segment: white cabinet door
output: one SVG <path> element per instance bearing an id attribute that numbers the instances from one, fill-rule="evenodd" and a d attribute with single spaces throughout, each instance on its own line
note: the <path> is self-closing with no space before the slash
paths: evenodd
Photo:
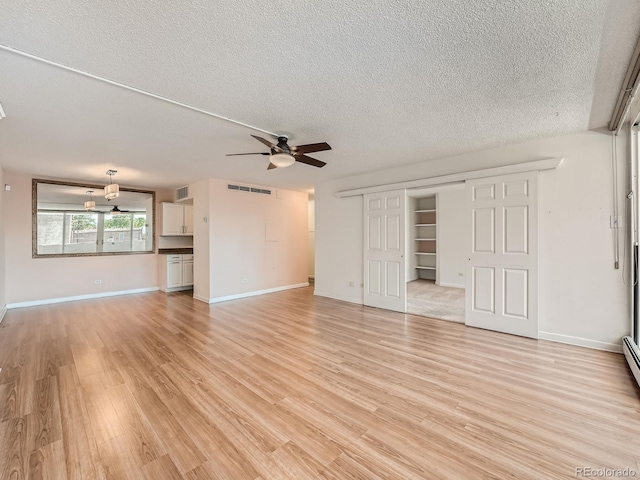
<path id="1" fill-rule="evenodd" d="M 167 288 L 179 287 L 183 285 L 183 280 L 182 276 L 183 272 L 182 261 L 167 261 Z"/>
<path id="2" fill-rule="evenodd" d="M 538 224 L 537 201 L 537 172 L 486 178 L 466 182 L 466 211 L 469 228 L 467 237 L 466 302 L 465 321 L 466 325 L 534 338 L 538 338 Z"/>
<path id="3" fill-rule="evenodd" d="M 182 262 L 182 286 L 193 286 L 194 282 L 193 271 L 193 260 L 186 260 Z"/>
<path id="4" fill-rule="evenodd" d="M 364 195 L 364 305 L 402 312 L 406 312 L 406 287 L 404 254 L 405 246 L 405 200 L 406 194 L 405 189 L 387 192 Z"/>
<path id="5" fill-rule="evenodd" d="M 192 205 L 184 205 L 184 215 L 185 235 L 193 235 L 193 207 Z"/>
<path id="6" fill-rule="evenodd" d="M 184 235 L 184 210 L 183 205 L 168 203 L 162 203 L 162 235 Z"/>

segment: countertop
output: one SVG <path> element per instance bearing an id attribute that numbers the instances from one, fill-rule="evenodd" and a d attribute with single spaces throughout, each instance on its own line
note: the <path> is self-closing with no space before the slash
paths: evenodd
<path id="1" fill-rule="evenodd" d="M 193 249 L 192 247 L 190 248 L 159 248 L 158 250 L 158 254 L 162 255 L 171 254 L 193 254 Z"/>

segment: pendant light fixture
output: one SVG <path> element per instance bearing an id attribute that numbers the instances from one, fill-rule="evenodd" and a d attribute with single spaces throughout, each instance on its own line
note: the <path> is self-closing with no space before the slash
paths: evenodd
<path id="1" fill-rule="evenodd" d="M 112 182 L 112 176 L 118 172 L 115 170 L 109 170 L 105 173 L 110 176 L 110 183 L 106 186 L 104 188 L 105 197 L 107 200 L 111 200 L 119 196 L 119 185 Z"/>
<path id="2" fill-rule="evenodd" d="M 86 211 L 94 211 L 96 206 L 95 202 L 92 197 L 92 194 L 95 192 L 92 190 L 90 190 L 85 193 L 91 196 L 89 200 L 84 202 L 84 207 Z"/>

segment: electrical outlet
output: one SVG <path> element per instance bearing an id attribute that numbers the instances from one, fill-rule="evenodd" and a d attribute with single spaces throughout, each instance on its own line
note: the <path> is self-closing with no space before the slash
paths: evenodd
<path id="1" fill-rule="evenodd" d="M 95 280 L 95 284 L 101 284 L 102 282 L 102 280 Z"/>
<path id="2" fill-rule="evenodd" d="M 349 281 L 349 285 L 350 287 L 354 287 L 355 285 L 354 281 Z"/>
<path id="3" fill-rule="evenodd" d="M 247 278 L 243 278 L 245 279 L 242 279 L 242 283 L 248 283 L 248 279 Z"/>

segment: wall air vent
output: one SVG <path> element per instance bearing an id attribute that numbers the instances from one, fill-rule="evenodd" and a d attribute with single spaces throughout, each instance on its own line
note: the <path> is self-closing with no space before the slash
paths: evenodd
<path id="1" fill-rule="evenodd" d="M 184 199 L 189 198 L 189 188 L 188 186 L 184 186 L 177 189 L 176 188 L 175 198 L 176 202 Z"/>
<path id="2" fill-rule="evenodd" d="M 262 194 L 271 195 L 271 190 L 247 186 L 243 185 L 229 184 L 227 186 L 228 190 L 240 191 L 244 192 L 257 193 Z"/>

